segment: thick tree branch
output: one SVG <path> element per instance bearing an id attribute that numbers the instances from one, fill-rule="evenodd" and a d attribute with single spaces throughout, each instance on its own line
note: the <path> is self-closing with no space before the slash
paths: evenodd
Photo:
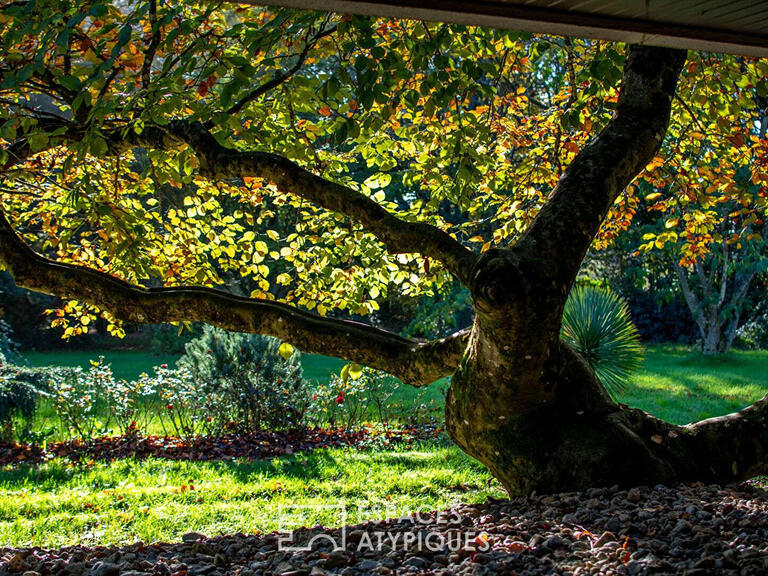
<path id="1" fill-rule="evenodd" d="M 721 307 L 725 302 L 727 296 L 728 284 L 728 271 L 730 263 L 729 260 L 729 256 L 728 243 L 723 240 L 722 245 L 723 259 L 721 276 L 720 291 L 718 302 L 718 307 Z"/>
<path id="2" fill-rule="evenodd" d="M 180 121 L 169 124 L 166 128 L 168 134 L 188 144 L 195 152 L 200 162 L 200 173 L 211 178 L 223 179 L 245 177 L 262 177 L 271 181 L 284 191 L 297 195 L 326 209 L 346 215 L 358 222 L 382 241 L 390 253 L 418 253 L 443 263 L 447 269 L 463 282 L 468 280 L 476 255 L 445 232 L 427 223 L 403 221 L 389 212 L 375 201 L 352 189 L 316 175 L 282 156 L 263 152 L 241 152 L 221 145 L 205 127 L 198 123 Z"/>
<path id="3" fill-rule="evenodd" d="M 658 447 L 666 457 L 673 456 L 680 470 L 679 476 L 680 480 L 725 482 L 743 480 L 768 472 L 768 460 L 766 456 L 768 449 L 768 394 L 755 403 L 737 412 L 696 422 L 683 427 L 674 427 L 668 424 L 663 425 L 669 429 L 677 431 L 678 435 L 664 435 L 662 444 Z"/>
<path id="4" fill-rule="evenodd" d="M 702 263 L 701 257 L 694 262 L 694 269 L 698 277 L 703 295 L 704 302 L 710 303 L 712 294 L 712 290 L 713 284 L 710 278 L 705 271 L 703 261 Z M 714 262 L 713 264 L 713 271 L 714 269 Z"/>
<path id="5" fill-rule="evenodd" d="M 270 153 L 254 151 L 241 151 L 221 145 L 202 123 L 178 119 L 165 126 L 146 126 L 140 134 L 122 127 L 101 131 L 101 135 L 107 140 L 110 154 L 119 154 L 136 147 L 171 149 L 188 144 L 200 162 L 199 174 L 214 179 L 227 179 L 247 177 L 258 177 L 270 180 L 282 190 L 310 201 L 328 210 L 346 215 L 358 222 L 380 240 L 390 253 L 418 253 L 440 262 L 463 283 L 468 283 L 477 255 L 462 245 L 447 233 L 432 225 L 422 222 L 410 222 L 402 220 L 368 197 L 350 188 L 320 177 L 284 157 Z M 45 125 L 46 132 L 64 127 L 68 130 L 58 137 L 63 140 L 78 141 L 85 137 L 85 128 L 62 120 L 46 119 Z M 8 169 L 32 154 L 24 138 L 7 147 L 8 159 L 0 171 Z M 57 142 L 51 141 L 47 147 L 54 147 Z"/>
<path id="6" fill-rule="evenodd" d="M 699 328 L 702 339 L 706 337 L 706 322 L 702 308 L 698 300 L 692 290 L 689 283 L 686 270 L 676 263 L 675 268 L 683 295 L 693 318 Z"/>
<path id="7" fill-rule="evenodd" d="M 631 46 L 627 57 L 615 116 L 601 132 L 579 153 L 566 170 L 550 198 L 516 246 L 519 251 L 542 263 L 549 281 L 555 280 L 555 288 L 565 296 L 578 271 L 584 256 L 608 211 L 618 195 L 644 167 L 658 150 L 665 135 L 677 81 L 685 60 L 685 52 L 671 49 L 640 46 Z"/>
<path id="8" fill-rule="evenodd" d="M 234 331 L 272 335 L 292 344 L 301 350 L 335 356 L 386 371 L 415 386 L 423 386 L 452 373 L 458 364 L 466 345 L 467 333 L 461 332 L 443 340 L 421 343 L 361 323 L 321 317 L 285 304 L 235 296 L 219 290 L 197 287 L 164 288 L 150 289 L 136 286 L 105 273 L 80 266 L 52 261 L 34 252 L 19 238 L 4 215 L 0 212 L 0 263 L 8 270 L 18 285 L 36 291 L 83 301 L 110 312 L 116 318 L 135 323 L 159 323 L 179 321 L 200 321 Z"/>

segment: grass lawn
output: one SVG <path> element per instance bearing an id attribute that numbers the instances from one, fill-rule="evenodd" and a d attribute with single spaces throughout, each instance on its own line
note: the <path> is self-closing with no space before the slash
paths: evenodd
<path id="1" fill-rule="evenodd" d="M 642 409 L 672 423 L 683 424 L 736 411 L 763 397 L 768 391 L 768 351 L 751 351 L 735 350 L 720 358 L 707 358 L 682 346 L 649 346 L 643 369 L 633 377 L 631 385 L 618 400 L 622 402 Z"/>
<path id="2" fill-rule="evenodd" d="M 363 452 L 345 449 L 325 449 L 258 463 L 225 462 L 215 463 L 125 460 L 77 467 L 55 460 L 37 468 L 26 466 L 0 472 L 0 544 L 16 546 L 61 546 L 75 543 L 94 544 L 163 541 L 179 541 L 183 534 L 192 530 L 215 536 L 221 533 L 268 531 L 316 524 L 339 525 L 338 512 L 327 506 L 346 505 L 348 523 L 402 515 L 443 508 L 459 502 L 482 502 L 487 496 L 502 497 L 501 487 L 483 468 L 452 445 L 423 444 L 406 450 Z M 280 520 L 281 508 L 296 504 L 326 506 L 325 510 L 288 514 L 285 523 Z"/>
<path id="3" fill-rule="evenodd" d="M 90 367 L 90 361 L 98 359 L 99 355 L 103 355 L 106 362 L 110 364 L 116 379 L 134 380 L 144 373 L 152 373 L 154 368 L 163 364 L 174 366 L 179 356 L 156 356 L 140 350 L 112 350 L 101 353 L 92 351 L 72 350 L 58 350 L 46 352 L 26 351 L 22 353 L 31 366 L 67 366 L 74 367 L 79 366 L 86 370 Z M 314 354 L 302 354 L 302 361 L 305 379 L 327 381 L 331 373 L 338 373 L 347 362 L 338 359 Z"/>
<path id="4" fill-rule="evenodd" d="M 483 468 L 454 447 L 430 443 L 407 449 L 363 452 L 352 449 L 327 449 L 256 463 L 234 462 L 210 463 L 152 460 L 74 465 L 60 459 L 38 467 L 24 466 L 0 469 L 0 544 L 54 546 L 78 543 L 101 544 L 180 539 L 183 533 L 194 530 L 209 534 L 262 531 L 316 524 L 339 525 L 334 512 L 327 510 L 281 523 L 279 512 L 282 504 L 345 504 L 349 522 L 400 515 L 428 508 L 444 508 L 457 501 L 474 502 L 502 494 L 500 487 Z M 735 351 L 723 358 L 709 359 L 679 346 L 653 346 L 648 349 L 646 364 L 619 400 L 680 424 L 740 409 L 768 393 L 768 351 Z M 138 352 L 111 352 L 105 355 L 119 377 L 132 378 L 164 360 Z M 307 378 L 323 380 L 343 366 L 343 361 L 305 354 L 304 368 Z M 87 365 L 92 354 L 82 353 L 28 354 L 33 365 L 54 364 Z M 401 386 L 391 402 L 417 399 L 438 404 L 443 401 L 439 385 L 428 387 L 425 392 Z"/>
<path id="5" fill-rule="evenodd" d="M 173 366 L 178 358 L 174 356 L 156 356 L 140 350 L 109 350 L 102 353 L 92 351 L 72 350 L 57 350 L 48 352 L 22 351 L 23 357 L 34 367 L 55 366 L 80 367 L 86 371 L 90 366 L 90 361 L 97 361 L 100 355 L 104 356 L 106 362 L 110 364 L 116 379 L 135 380 L 143 373 L 152 374 L 154 367 L 164 364 Z"/>

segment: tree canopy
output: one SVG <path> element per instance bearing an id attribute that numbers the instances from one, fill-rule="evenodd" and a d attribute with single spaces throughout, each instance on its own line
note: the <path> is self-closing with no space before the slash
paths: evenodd
<path id="1" fill-rule="evenodd" d="M 335 318 L 369 314 L 392 291 L 417 298 L 456 278 L 464 283 L 478 254 L 514 243 L 529 226 L 575 157 L 614 116 L 626 50 L 623 45 L 455 25 L 340 15 L 224 3 L 149 0 L 132 2 L 21 0 L 0 7 L 0 131 L 6 266 L 12 251 L 35 263 L 36 289 L 66 293 L 71 299 L 53 320 L 70 336 L 84 331 L 97 315 L 106 317 L 120 335 L 120 321 L 203 319 L 237 329 L 273 333 L 309 350 L 331 353 L 388 369 L 414 352 L 449 359 L 422 375 L 404 367 L 398 375 L 420 383 L 451 372 L 464 348 L 464 332 L 442 342 L 416 343 L 355 323 L 340 324 Z M 643 209 L 658 213 L 658 228 L 645 236 L 641 252 L 677 244 L 681 266 L 692 266 L 716 243 L 740 245 L 760 235 L 768 189 L 766 123 L 768 61 L 741 57 L 691 53 L 681 78 L 663 148 L 634 182 L 621 191 L 594 244 L 606 247 Z M 206 290 L 183 292 L 185 287 L 226 288 L 232 295 Z M 84 268 L 108 274 L 80 275 Z M 152 299 L 152 315 L 140 298 Z M 212 311 L 224 303 L 231 312 Z M 325 341 L 300 335 L 310 331 Z"/>

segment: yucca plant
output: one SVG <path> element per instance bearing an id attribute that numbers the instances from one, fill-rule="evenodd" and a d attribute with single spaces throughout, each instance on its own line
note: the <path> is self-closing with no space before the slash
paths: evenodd
<path id="1" fill-rule="evenodd" d="M 611 395 L 615 396 L 627 388 L 629 375 L 641 366 L 644 356 L 644 351 L 637 328 L 633 324 L 627 304 L 620 296 L 608 290 L 599 289 L 591 286 L 575 286 L 570 293 L 564 309 L 561 338 L 581 354 L 593 368 L 601 382 Z"/>

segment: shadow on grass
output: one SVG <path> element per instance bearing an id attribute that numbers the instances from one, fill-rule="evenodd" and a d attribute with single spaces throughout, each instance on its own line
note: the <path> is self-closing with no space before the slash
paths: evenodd
<path id="1" fill-rule="evenodd" d="M 80 477 L 88 477 L 90 489 L 109 489 L 115 487 L 115 478 L 129 477 L 131 473 L 137 469 L 150 473 L 170 471 L 182 473 L 187 467 L 199 470 L 216 477 L 226 477 L 239 484 L 249 484 L 264 478 L 279 477 L 305 482 L 328 480 L 344 475 L 351 460 L 364 460 L 371 466 L 386 468 L 398 468 L 412 472 L 435 468 L 436 458 L 440 458 L 440 465 L 450 468 L 470 466 L 481 469 L 480 465 L 470 461 L 458 452 L 437 456 L 434 451 L 451 445 L 446 439 L 417 443 L 407 451 L 401 447 L 391 451 L 329 448 L 320 448 L 307 452 L 256 461 L 217 461 L 213 462 L 169 460 L 157 458 L 141 459 L 129 458 L 97 463 L 74 463 L 60 458 L 41 464 L 22 463 L 0 469 L 0 487 L 7 490 L 22 490 L 30 486 L 43 490 L 53 490 Z"/>

